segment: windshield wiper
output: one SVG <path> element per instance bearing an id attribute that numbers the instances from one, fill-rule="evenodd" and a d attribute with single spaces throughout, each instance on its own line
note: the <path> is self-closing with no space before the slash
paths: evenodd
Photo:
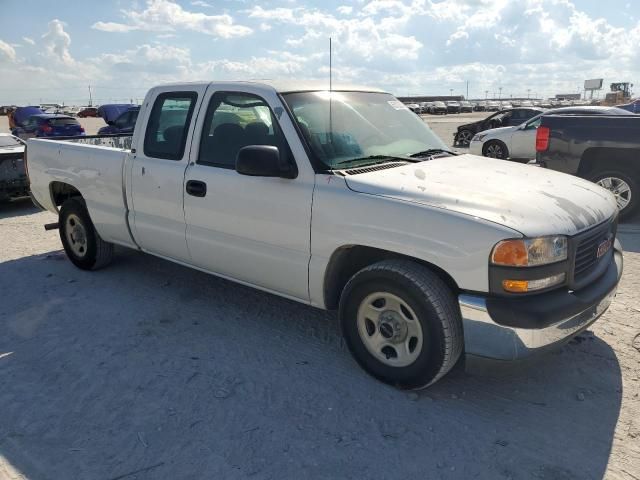
<path id="1" fill-rule="evenodd" d="M 437 148 L 433 148 L 435 149 L 429 149 L 411 154 L 408 156 L 412 158 L 427 157 L 431 157 L 437 154 L 441 154 L 442 153 L 452 155 L 458 155 L 454 152 L 449 150 Z"/>
<path id="2" fill-rule="evenodd" d="M 345 160 L 340 161 L 333 164 L 333 167 L 340 165 L 344 165 L 349 164 L 355 162 L 365 162 L 371 160 L 382 160 L 392 162 L 415 162 L 415 160 L 411 158 L 398 157 L 385 155 L 371 155 L 369 156 L 363 157 Z M 357 166 L 363 166 L 374 165 L 380 162 L 370 162 Z"/>

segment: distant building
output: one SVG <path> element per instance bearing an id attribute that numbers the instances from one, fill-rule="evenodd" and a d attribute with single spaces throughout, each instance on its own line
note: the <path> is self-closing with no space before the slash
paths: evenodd
<path id="1" fill-rule="evenodd" d="M 556 100 L 579 100 L 583 97 L 581 93 L 572 93 L 570 94 L 556 94 L 555 97 Z"/>

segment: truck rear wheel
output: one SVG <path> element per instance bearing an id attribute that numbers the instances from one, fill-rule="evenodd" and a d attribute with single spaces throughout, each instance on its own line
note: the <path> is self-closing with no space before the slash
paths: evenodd
<path id="1" fill-rule="evenodd" d="M 436 274 L 424 267 L 408 260 L 385 260 L 364 268 L 353 276 L 346 285 L 340 300 L 340 324 L 346 343 L 354 357 L 362 368 L 377 379 L 400 388 L 417 389 L 426 387 L 444 376 L 456 363 L 463 349 L 462 321 L 459 307 L 454 293 Z"/>
<path id="2" fill-rule="evenodd" d="M 618 170 L 610 170 L 595 172 L 588 176 L 589 180 L 612 192 L 616 199 L 620 213 L 620 218 L 625 219 L 629 218 L 636 213 L 640 204 L 640 185 L 637 179 L 633 176 Z"/>
<path id="3" fill-rule="evenodd" d="M 59 229 L 61 241 L 68 257 L 75 266 L 84 270 L 97 270 L 109 264 L 113 256 L 113 245 L 101 239 L 92 222 L 83 199 L 71 198 L 62 203 L 59 218 Z"/>

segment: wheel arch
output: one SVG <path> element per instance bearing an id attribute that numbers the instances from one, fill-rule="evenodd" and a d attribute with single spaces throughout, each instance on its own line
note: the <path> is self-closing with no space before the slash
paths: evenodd
<path id="1" fill-rule="evenodd" d="M 603 170 L 610 169 L 620 169 L 624 172 L 640 173 L 640 167 L 633 164 L 633 162 L 640 157 L 640 149 L 592 147 L 585 150 L 581 157 L 577 175 L 584 178 L 594 173 L 600 168 Z"/>
<path id="2" fill-rule="evenodd" d="M 60 207 L 64 201 L 68 199 L 73 197 L 77 197 L 84 198 L 81 192 L 74 186 L 68 183 L 60 181 L 52 181 L 49 185 L 49 191 L 52 204 L 56 207 Z"/>
<path id="3" fill-rule="evenodd" d="M 505 158 L 509 158 L 509 149 L 505 142 L 502 140 L 496 138 L 492 138 L 488 140 L 487 140 L 483 143 L 482 150 L 482 155 L 486 157 L 486 150 L 491 143 L 496 143 L 501 145 L 505 152 L 506 153 Z"/>
<path id="4" fill-rule="evenodd" d="M 345 286 L 351 277 L 363 268 L 383 260 L 394 259 L 403 259 L 412 261 L 425 267 L 437 274 L 453 292 L 459 292 L 459 287 L 455 281 L 444 269 L 430 262 L 393 251 L 362 245 L 355 244 L 341 246 L 333 252 L 327 265 L 324 276 L 323 291 L 325 307 L 329 310 L 337 309 Z"/>

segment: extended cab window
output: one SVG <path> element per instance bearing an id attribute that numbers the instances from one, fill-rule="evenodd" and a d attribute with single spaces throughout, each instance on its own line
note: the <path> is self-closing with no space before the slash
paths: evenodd
<path id="1" fill-rule="evenodd" d="M 202 132 L 197 163 L 227 168 L 235 168 L 235 163 L 238 151 L 243 147 L 251 145 L 270 145 L 278 147 L 282 158 L 287 158 L 289 150 L 283 135 L 275 118 L 266 102 L 261 98 L 252 94 L 229 92 L 217 92 L 212 96 L 207 111 Z"/>
<path id="2" fill-rule="evenodd" d="M 144 141 L 144 152 L 146 156 L 164 159 L 180 160 L 183 156 L 189 127 L 197 97 L 196 92 L 171 92 L 160 94 L 157 98 L 153 106 L 146 129 Z"/>

